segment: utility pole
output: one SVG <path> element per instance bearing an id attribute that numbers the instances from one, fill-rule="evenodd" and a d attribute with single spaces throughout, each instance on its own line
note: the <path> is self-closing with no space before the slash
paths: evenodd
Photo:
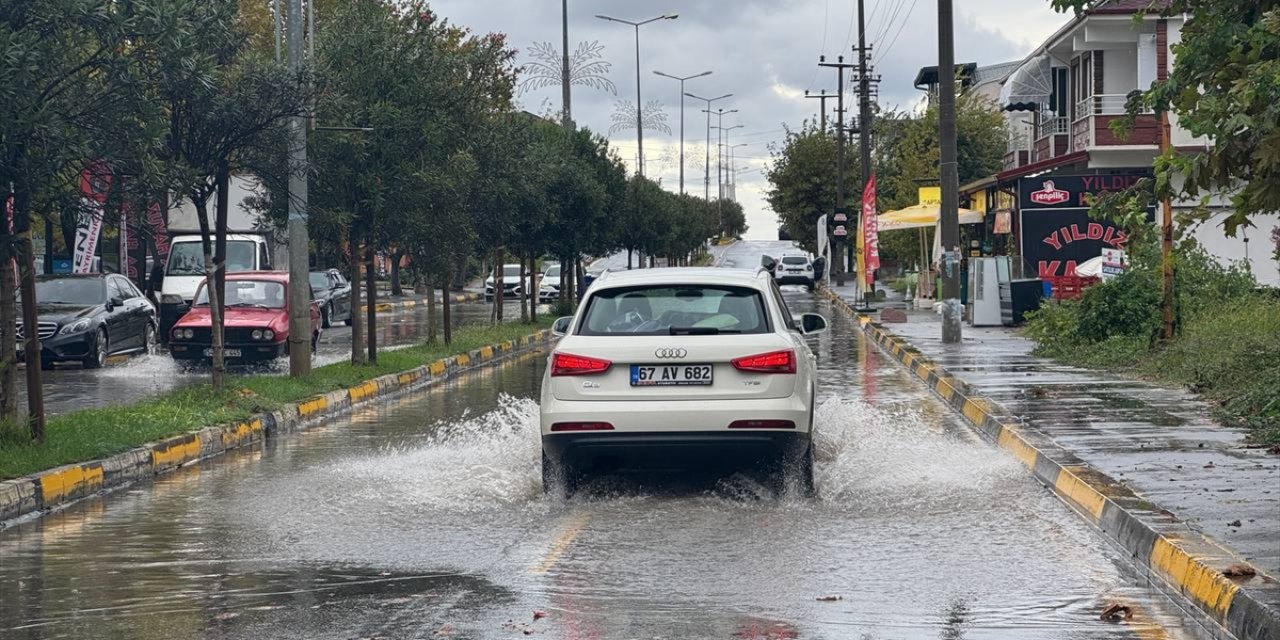
<path id="1" fill-rule="evenodd" d="M 563 123 L 566 129 L 572 129 L 571 104 L 571 72 L 569 58 L 568 13 L 568 0 L 562 0 L 562 79 Z"/>
<path id="2" fill-rule="evenodd" d="M 720 129 L 723 135 L 722 145 L 725 151 L 723 157 L 727 160 L 724 175 L 724 183 L 721 192 L 721 199 L 727 197 L 732 198 L 730 189 L 732 166 L 732 148 L 730 144 L 729 132 L 736 129 L 745 128 L 740 124 L 730 127 Z"/>
<path id="3" fill-rule="evenodd" d="M 707 114 L 706 123 L 706 141 L 704 167 L 705 171 L 704 184 L 704 201 L 709 202 L 709 176 L 710 160 L 709 156 L 710 144 L 710 133 L 711 129 L 710 118 L 712 113 L 711 104 L 714 102 L 732 97 L 732 93 L 719 96 L 715 98 L 704 98 L 691 93 L 684 94 L 691 98 L 704 101 L 706 104 L 706 109 L 702 111 Z"/>
<path id="4" fill-rule="evenodd" d="M 824 88 L 819 95 L 810 95 L 809 90 L 805 90 L 805 98 L 816 99 L 820 100 L 820 114 L 821 132 L 825 134 L 827 127 L 827 110 L 826 101 L 829 99 L 836 99 L 836 95 L 827 95 Z"/>
<path id="5" fill-rule="evenodd" d="M 872 176 L 871 155 L 872 118 L 868 62 L 871 48 L 866 44 L 865 11 L 864 0 L 858 0 L 859 42 L 857 49 L 859 60 L 858 82 L 860 106 L 858 124 L 860 139 L 861 188 L 865 195 Z M 870 283 L 860 278 L 868 274 L 859 273 L 858 288 L 864 291 L 864 300 L 868 306 L 873 302 L 874 296 Z M 862 207 L 858 207 L 858 218 L 860 223 L 855 227 L 861 235 L 864 227 Z M 865 256 L 861 255 L 864 249 L 859 248 L 858 265 L 864 265 Z M 862 247 L 863 243 L 860 239 L 856 246 Z"/>
<path id="6" fill-rule="evenodd" d="M 711 75 L 713 72 L 709 70 L 701 73 L 685 77 L 678 77 L 655 70 L 654 73 L 660 76 L 676 80 L 680 82 L 680 158 L 680 174 L 679 185 L 681 195 L 685 193 L 685 169 L 684 154 L 685 132 L 685 111 L 684 100 L 687 95 L 684 90 L 684 83 L 688 80 Z"/>
<path id="7" fill-rule="evenodd" d="M 640 61 L 639 28 L 646 24 L 661 20 L 673 20 L 678 18 L 678 14 L 666 14 L 653 18 L 637 22 L 597 14 L 596 17 L 603 20 L 621 23 L 632 26 L 635 32 L 637 102 L 636 100 L 637 134 L 638 151 L 637 156 L 637 175 L 644 176 L 645 171 L 643 149 L 643 104 L 641 98 L 641 82 Z"/>
<path id="8" fill-rule="evenodd" d="M 719 224 L 719 228 L 723 230 L 723 224 L 722 203 L 723 199 L 722 162 L 723 130 L 723 115 L 738 113 L 737 109 L 725 111 L 722 107 L 715 112 L 717 119 L 717 164 L 718 197 L 717 204 L 717 213 Z M 711 111 L 707 110 L 710 116 Z"/>
<path id="9" fill-rule="evenodd" d="M 295 116 L 290 119 L 288 226 L 289 268 L 290 279 L 289 296 L 289 329 L 290 377 L 309 375 L 311 368 L 310 331 L 309 243 L 307 225 L 308 188 L 307 179 L 307 116 Z M 302 0 L 290 0 L 288 27 L 289 68 L 296 72 L 302 70 L 304 50 L 304 24 Z M 351 259 L 359 259 L 353 251 Z"/>
<path id="10" fill-rule="evenodd" d="M 824 56 L 820 57 L 819 67 L 835 68 L 838 74 L 837 107 L 837 151 L 836 188 L 837 192 L 835 209 L 837 213 L 847 212 L 845 199 L 844 176 L 845 164 L 844 160 L 845 152 L 844 99 L 844 71 L 856 65 L 844 63 L 842 54 L 835 63 L 827 63 Z M 837 285 L 844 285 L 844 265 L 841 252 L 843 242 L 837 237 L 834 241 L 836 258 L 833 262 L 840 268 L 836 271 Z"/>
<path id="11" fill-rule="evenodd" d="M 942 341 L 946 344 L 958 344 L 962 337 L 960 299 L 958 196 L 958 176 L 956 140 L 954 36 L 952 0 L 938 0 L 939 40 L 939 113 L 941 205 L 940 219 L 943 256 L 942 275 L 943 290 Z"/>
<path id="12" fill-rule="evenodd" d="M 1162 230 L 1161 234 L 1162 246 L 1163 295 L 1162 304 L 1162 325 L 1161 338 L 1164 343 L 1171 343 L 1175 338 L 1176 329 L 1174 307 L 1174 286 L 1173 239 L 1173 221 L 1171 200 L 1167 195 L 1161 200 Z M 1171 145 L 1171 134 L 1169 117 L 1167 111 L 1161 111 L 1161 134 L 1160 145 L 1162 154 L 1167 153 Z"/>

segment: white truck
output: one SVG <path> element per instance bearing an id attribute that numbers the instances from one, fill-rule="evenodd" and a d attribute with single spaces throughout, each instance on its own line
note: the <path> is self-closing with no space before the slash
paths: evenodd
<path id="1" fill-rule="evenodd" d="M 182 199 L 179 205 L 169 212 L 170 249 L 160 293 L 160 320 L 162 335 L 166 337 L 173 324 L 189 310 L 197 288 L 205 277 L 203 248 L 196 209 L 188 199 Z M 231 179 L 229 194 L 227 249 L 227 272 L 273 270 L 278 248 L 268 224 L 264 224 L 255 213 L 248 212 L 243 204 L 246 199 L 261 194 L 260 182 L 252 176 L 236 176 Z M 214 216 L 217 204 L 215 195 L 208 204 L 210 218 Z"/>

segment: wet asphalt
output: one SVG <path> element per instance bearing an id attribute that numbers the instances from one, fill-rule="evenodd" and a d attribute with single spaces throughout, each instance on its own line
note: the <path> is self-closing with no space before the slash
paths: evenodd
<path id="1" fill-rule="evenodd" d="M 1030 478 L 1015 460 L 976 438 L 921 386 L 863 339 L 850 321 L 799 289 L 786 292 L 792 312 L 819 311 L 832 319 L 832 331 L 813 339 L 823 379 L 818 419 L 817 499 L 773 495 L 751 477 L 660 479 L 600 478 L 568 502 L 541 496 L 536 398 L 546 358 L 532 355 L 368 408 L 310 431 L 224 456 L 0 532 L 0 638 L 19 640 L 62 638 L 672 638 L 934 638 L 1195 638 L 1193 626 L 1137 575 L 1102 537 Z M 750 266 L 774 244 L 750 243 L 731 248 L 724 264 Z M 1102 622 L 1097 614 L 1110 603 L 1128 604 L 1135 615 L 1130 622 Z"/>

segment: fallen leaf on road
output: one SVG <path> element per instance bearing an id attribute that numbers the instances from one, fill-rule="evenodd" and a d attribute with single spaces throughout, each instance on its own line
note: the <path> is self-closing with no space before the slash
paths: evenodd
<path id="1" fill-rule="evenodd" d="M 1240 527 L 1242 526 L 1242 522 L 1238 519 L 1228 523 L 1229 528 L 1230 527 Z"/>
<path id="2" fill-rule="evenodd" d="M 454 633 L 454 629 L 452 625 L 446 624 L 434 633 L 433 635 L 439 637 L 443 637 L 452 636 Z"/>
<path id="3" fill-rule="evenodd" d="M 535 610 L 533 613 L 533 620 L 536 621 L 543 618 L 547 617 L 549 615 L 545 612 L 540 610 Z"/>
<path id="4" fill-rule="evenodd" d="M 1252 567 L 1246 564 L 1240 563 L 1236 563 L 1229 566 L 1223 571 L 1223 575 L 1229 577 L 1252 577 L 1257 574 L 1256 570 Z"/>
<path id="5" fill-rule="evenodd" d="M 836 595 L 827 595 L 825 596 L 821 596 L 816 598 L 817 601 L 822 602 L 833 602 L 842 600 L 842 596 Z"/>
<path id="6" fill-rule="evenodd" d="M 1134 614 L 1129 606 L 1117 603 L 1112 603 L 1105 608 L 1100 615 L 1100 619 L 1104 621 L 1109 621 L 1121 619 L 1126 620 L 1130 620 Z"/>

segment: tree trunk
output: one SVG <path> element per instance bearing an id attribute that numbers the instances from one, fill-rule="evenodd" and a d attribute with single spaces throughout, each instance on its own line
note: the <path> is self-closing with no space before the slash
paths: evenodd
<path id="1" fill-rule="evenodd" d="M 521 323 L 528 323 L 528 311 L 527 307 L 529 283 L 531 282 L 532 274 L 527 271 L 527 265 L 523 257 L 520 257 L 520 267 L 519 286 L 521 291 L 519 299 L 521 314 Z"/>
<path id="2" fill-rule="evenodd" d="M 18 424 L 17 392 L 16 383 L 17 379 L 16 336 L 17 317 L 16 308 L 16 281 L 17 277 L 15 251 L 16 246 L 7 224 L 0 224 L 0 287 L 0 420 L 6 420 Z M 30 362 L 28 366 L 39 363 L 36 359 Z"/>
<path id="3" fill-rule="evenodd" d="M 569 299 L 569 291 L 568 287 L 570 282 L 570 275 L 569 262 L 566 256 L 560 256 L 560 262 L 561 266 L 559 278 L 559 301 L 565 301 Z"/>
<path id="4" fill-rule="evenodd" d="M 452 322 L 451 315 L 452 297 L 450 293 L 454 275 L 454 271 L 451 267 L 447 272 L 442 287 L 442 295 L 443 315 L 442 319 L 444 344 L 449 345 L 452 341 Z"/>
<path id="5" fill-rule="evenodd" d="M 350 315 L 352 323 L 351 361 L 353 365 L 360 366 L 366 363 L 365 357 L 363 333 L 364 327 L 364 321 L 361 308 L 362 276 L 361 261 L 359 255 L 360 249 L 352 239 L 348 243 L 349 280 L 351 285 L 350 302 Z M 355 237 L 353 228 L 351 238 Z"/>
<path id="6" fill-rule="evenodd" d="M 504 275 L 505 249 L 499 246 L 494 252 L 493 276 L 494 282 L 494 295 L 491 319 L 494 324 L 500 324 L 503 320 L 503 308 L 505 301 L 505 288 Z"/>
<path id="7" fill-rule="evenodd" d="M 420 274 L 415 279 L 415 285 L 425 287 L 425 291 L 427 308 L 427 342 L 430 344 L 435 344 L 437 340 L 438 330 L 436 303 L 434 287 L 431 284 L 428 278 Z"/>
<path id="8" fill-rule="evenodd" d="M 20 277 L 20 289 L 24 338 L 24 352 L 28 362 L 26 368 L 27 404 L 31 437 L 38 442 L 43 442 L 45 434 L 45 422 L 42 379 L 42 368 L 40 364 L 41 347 L 38 332 L 38 301 L 36 297 L 34 254 L 30 226 L 29 195 L 24 189 L 15 188 L 13 195 L 13 227 L 17 242 L 17 267 Z"/>
<path id="9" fill-rule="evenodd" d="M 574 290 L 575 296 L 575 302 L 580 302 L 585 282 L 585 269 L 582 263 L 581 256 L 575 253 L 573 262 L 575 273 L 575 286 Z"/>
<path id="10" fill-rule="evenodd" d="M 399 297 L 404 295 L 400 281 L 401 269 L 400 264 L 403 253 L 397 249 L 391 256 L 390 272 L 391 286 L 391 295 Z"/>
<path id="11" fill-rule="evenodd" d="M 366 260 L 366 284 L 368 300 L 366 308 L 367 327 L 366 336 L 368 351 L 368 364 L 377 365 L 377 337 L 376 306 L 377 302 L 376 281 L 377 273 L 375 257 L 376 253 L 371 243 L 365 250 Z"/>
<path id="12" fill-rule="evenodd" d="M 530 275 L 529 282 L 529 321 L 536 323 L 537 319 L 537 306 L 540 300 L 540 274 L 537 270 L 536 258 L 535 253 L 531 251 L 528 257 L 528 262 Z"/>
<path id="13" fill-rule="evenodd" d="M 219 390 L 224 388 L 225 372 L 225 329 L 226 253 L 226 240 L 228 221 L 230 167 L 224 160 L 219 166 L 217 178 L 217 198 L 214 231 L 215 235 L 214 252 L 214 274 L 210 288 L 211 292 L 216 292 L 216 296 L 210 295 L 211 309 L 211 323 L 213 327 L 214 389 Z"/>
<path id="14" fill-rule="evenodd" d="M 633 252 L 632 248 L 627 248 L 627 269 L 630 270 L 632 269 L 633 259 Z"/>

